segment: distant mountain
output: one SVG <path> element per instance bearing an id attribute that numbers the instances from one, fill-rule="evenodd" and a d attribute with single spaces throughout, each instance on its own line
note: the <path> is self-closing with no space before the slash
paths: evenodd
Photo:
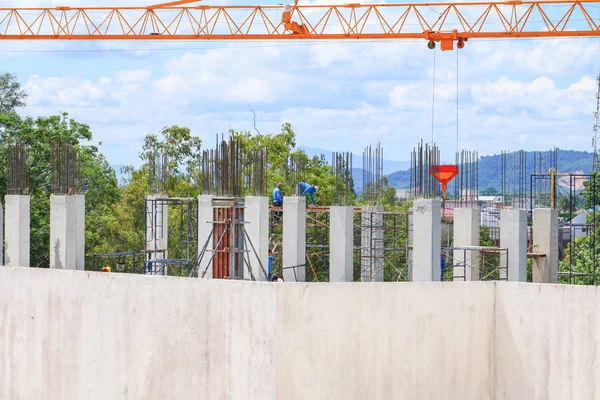
<path id="1" fill-rule="evenodd" d="M 365 171 L 361 168 L 353 168 L 352 171 L 352 175 L 354 186 L 354 190 L 357 195 L 361 195 L 363 191 L 363 171 Z"/>
<path id="2" fill-rule="evenodd" d="M 563 173 L 578 172 L 588 174 L 592 171 L 593 153 L 584 151 L 578 151 L 557 149 L 558 172 Z M 483 190 L 491 186 L 501 191 L 501 179 L 502 175 L 501 171 L 502 163 L 501 155 L 482 156 L 479 161 L 479 170 L 478 179 L 479 189 Z M 399 189 L 407 189 L 410 185 L 410 170 L 401 170 L 388 175 L 388 180 L 391 185 Z M 527 152 L 526 180 L 534 172 L 534 161 L 533 152 Z M 530 181 L 526 181 L 527 188 Z"/>
<path id="3" fill-rule="evenodd" d="M 410 161 L 396 161 L 383 159 L 383 173 L 388 174 L 399 170 L 406 169 L 410 167 Z M 304 151 L 308 155 L 311 157 L 316 156 L 320 156 L 322 153 L 330 163 L 331 162 L 332 152 L 324 149 L 303 146 L 299 148 Z M 360 169 L 362 172 L 363 161 L 362 153 L 358 154 L 353 153 L 352 158 L 353 169 Z M 384 150 L 384 158 L 385 156 L 385 148 Z M 362 179 L 362 173 L 361 171 L 361 181 Z"/>

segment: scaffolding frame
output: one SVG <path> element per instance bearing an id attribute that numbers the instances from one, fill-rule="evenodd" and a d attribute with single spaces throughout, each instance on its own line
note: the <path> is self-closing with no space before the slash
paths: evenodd
<path id="1" fill-rule="evenodd" d="M 144 236 L 145 244 L 144 269 L 145 273 L 153 274 L 157 272 L 151 269 L 152 265 L 160 265 L 161 270 L 164 274 L 166 268 L 166 275 L 181 276 L 186 276 L 193 266 L 198 250 L 198 202 L 196 198 L 190 198 L 146 197 L 144 201 Z M 177 210 L 179 215 L 177 227 L 173 230 L 177 231 L 183 248 L 178 249 L 169 244 L 169 249 L 162 249 L 158 248 L 160 240 L 171 233 L 167 222 L 167 226 L 163 226 L 163 218 L 164 206 L 168 209 L 168 215 L 173 215 L 172 211 Z M 153 246 L 148 247 L 149 241 Z M 167 258 L 168 251 L 171 257 Z"/>
<path id="2" fill-rule="evenodd" d="M 409 243 L 410 231 L 412 227 L 412 212 L 408 211 L 365 210 L 357 208 L 354 214 L 354 280 L 358 281 L 368 273 L 373 278 L 373 270 L 380 268 L 377 264 L 382 262 L 383 282 L 411 281 L 410 252 L 412 248 Z M 375 230 L 381 230 L 383 238 L 375 238 L 374 240 L 382 243 L 373 243 L 373 240 L 363 240 L 364 235 L 374 239 Z M 369 218 L 363 218 L 363 213 L 369 214 Z"/>
<path id="3" fill-rule="evenodd" d="M 467 269 L 475 257 L 477 261 L 479 271 L 480 281 L 508 281 L 508 249 L 488 246 L 461 246 L 459 247 L 442 247 L 441 252 L 441 281 L 452 281 L 461 280 L 466 281 L 467 275 Z"/>
<path id="4" fill-rule="evenodd" d="M 563 212 L 559 222 L 559 283 L 598 285 L 598 244 L 596 240 L 596 218 L 598 195 L 596 191 L 596 175 L 592 174 L 564 173 L 556 173 L 552 172 L 545 174 L 532 174 L 530 188 L 531 204 L 536 200 L 538 206 L 544 206 L 550 208 L 560 208 L 559 201 L 562 196 L 568 197 L 567 210 Z M 578 209 L 586 209 L 586 222 L 574 222 Z M 585 272 L 573 271 L 575 265 L 582 266 Z M 586 196 L 590 199 L 591 207 L 586 207 L 585 200 Z M 529 211 L 532 215 L 533 208 Z"/>

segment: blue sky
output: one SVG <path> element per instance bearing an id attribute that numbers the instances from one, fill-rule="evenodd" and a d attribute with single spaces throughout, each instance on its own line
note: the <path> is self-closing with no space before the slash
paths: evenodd
<path id="1" fill-rule="evenodd" d="M 102 142 L 102 150 L 112 164 L 138 164 L 138 154 L 143 137 L 171 124 L 188 126 L 210 146 L 214 145 L 214 135 L 232 128 L 238 130 L 253 129 L 251 106 L 257 114 L 257 127 L 262 133 L 276 132 L 282 123 L 290 122 L 298 135 L 298 145 L 359 153 L 368 145 L 381 141 L 388 159 L 408 160 L 413 146 L 422 138 L 430 142 L 432 134 L 432 88 L 434 52 L 428 49 L 425 41 L 348 42 L 160 42 L 0 42 L 0 71 L 16 72 L 29 95 L 29 105 L 21 114 L 38 116 L 67 111 L 76 119 L 92 126 L 95 142 Z M 478 150 L 481 155 L 516 149 L 538 150 L 556 147 L 590 151 L 600 49 L 597 39 L 551 40 L 474 40 L 457 52 L 435 52 L 435 113 L 433 135 L 441 150 L 443 159 L 452 159 L 456 149 L 457 115 L 457 53 L 458 57 L 458 136 L 460 149 Z M 19 6 L 94 5 L 90 0 L 71 1 L 20 0 L 12 3 Z M 145 5 L 148 1 L 122 0 L 120 5 Z"/>

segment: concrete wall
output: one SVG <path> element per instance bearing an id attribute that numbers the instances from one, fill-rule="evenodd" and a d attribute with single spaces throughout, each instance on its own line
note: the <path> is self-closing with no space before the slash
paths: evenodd
<path id="1" fill-rule="evenodd" d="M 493 326 L 493 284 L 475 286 L 467 290 L 461 284 L 405 283 L 335 283 L 327 284 L 284 285 L 278 288 L 277 305 L 277 399 L 342 399 L 346 400 L 381 399 L 466 399 L 480 400 L 492 399 L 493 367 L 489 362 L 491 350 L 490 333 Z"/>
<path id="2" fill-rule="evenodd" d="M 168 277 L 14 268 L 0 268 L 0 399 L 132 399 L 273 399 L 275 392 L 273 371 L 275 364 L 275 291 L 272 283 L 252 284 L 245 282 L 172 278 Z"/>
<path id="3" fill-rule="evenodd" d="M 496 284 L 496 330 L 495 334 L 496 376 L 496 399 L 536 399 L 553 400 L 572 399 L 591 400 L 600 398 L 600 288 L 587 286 L 511 283 Z"/>
<path id="4" fill-rule="evenodd" d="M 547 285 L 504 282 L 406 283 L 336 283 L 332 284 L 245 282 L 17 268 L 0 268 L 0 398 L 13 399 L 163 399 L 167 398 L 248 399 L 582 399 L 600 398 L 600 345 L 600 289 L 592 287 Z"/>

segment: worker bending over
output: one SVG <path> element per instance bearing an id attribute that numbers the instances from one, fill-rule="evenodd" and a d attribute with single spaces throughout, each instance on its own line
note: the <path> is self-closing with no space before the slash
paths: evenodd
<path id="1" fill-rule="evenodd" d="M 314 197 L 315 192 L 318 190 L 318 186 L 313 186 L 305 182 L 300 182 L 299 185 L 300 192 L 302 196 L 306 196 L 309 197 L 312 202 L 312 204 L 316 206 L 316 203 Z M 308 205 L 308 200 L 307 203 Z"/>
<path id="2" fill-rule="evenodd" d="M 279 182 L 276 187 L 273 191 L 273 206 L 280 207 L 283 205 L 283 198 L 281 190 L 283 186 L 283 182 Z M 274 222 L 278 222 L 281 220 L 282 212 L 280 211 L 275 211 L 274 216 Z"/>

